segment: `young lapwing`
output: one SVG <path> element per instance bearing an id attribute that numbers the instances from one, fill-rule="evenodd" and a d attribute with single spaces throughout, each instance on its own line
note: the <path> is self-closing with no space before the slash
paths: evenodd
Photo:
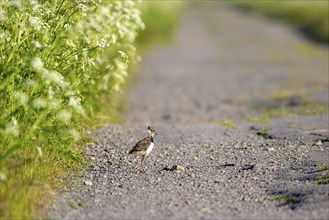
<path id="1" fill-rule="evenodd" d="M 154 128 L 149 126 L 147 129 L 148 129 L 148 137 L 146 137 L 143 139 L 137 142 L 133 148 L 129 151 L 129 155 L 130 154 L 138 156 L 141 156 L 141 169 L 143 173 L 144 171 L 144 160 L 149 154 L 152 150 L 154 146 L 154 140 L 153 138 L 156 133 Z"/>

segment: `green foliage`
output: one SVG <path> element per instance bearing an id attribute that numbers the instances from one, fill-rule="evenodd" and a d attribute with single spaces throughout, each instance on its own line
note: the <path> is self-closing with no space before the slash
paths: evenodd
<path id="1" fill-rule="evenodd" d="M 235 123 L 230 120 L 224 120 L 220 121 L 217 123 L 223 126 L 228 128 L 237 129 L 239 128 Z"/>
<path id="2" fill-rule="evenodd" d="M 138 58 L 134 45 L 138 32 L 145 27 L 140 16 L 140 11 L 132 1 L 68 0 L 34 1 L 21 0 L 13 1 L 0 1 L 0 139 L 0 176 L 1 186 L 0 215 L 7 218 L 30 218 L 33 213 L 30 208 L 36 205 L 35 200 L 42 197 L 42 193 L 36 193 L 35 185 L 41 184 L 62 174 L 65 169 L 74 167 L 78 170 L 83 158 L 73 143 L 84 143 L 83 131 L 89 119 L 102 109 L 102 101 L 111 102 L 108 97 L 111 93 L 118 91 L 126 79 L 130 65 Z M 31 195 L 35 199 L 30 201 L 26 195 Z"/>
<path id="3" fill-rule="evenodd" d="M 329 173 L 326 174 L 320 177 L 316 180 L 316 182 L 318 185 L 325 184 L 329 184 Z"/>
<path id="4" fill-rule="evenodd" d="M 271 129 L 266 127 L 264 128 L 263 128 L 255 134 L 258 134 L 256 135 L 263 137 L 265 139 L 272 139 L 274 138 L 270 135 L 269 135 L 268 131 Z"/>
<path id="5" fill-rule="evenodd" d="M 325 171 L 329 170 L 329 167 L 323 164 L 317 164 L 316 167 L 317 167 L 319 171 Z"/>
<path id="6" fill-rule="evenodd" d="M 270 123 L 272 120 L 268 114 L 263 114 L 258 117 L 253 117 L 245 118 L 244 121 L 249 122 L 264 123 Z"/>
<path id="7" fill-rule="evenodd" d="M 315 1 L 303 0 L 296 1 L 292 0 L 278 1 L 273 0 L 261 1 L 262 0 L 256 1 L 236 0 L 238 1 L 232 1 L 234 5 L 245 9 L 257 11 L 263 14 L 267 15 L 271 17 L 277 18 L 290 24 L 297 28 L 302 30 L 311 37 L 316 40 L 324 42 L 329 43 L 329 20 L 328 16 L 329 12 L 329 2 L 326 0 L 319 0 Z"/>
<path id="8" fill-rule="evenodd" d="M 113 1 L 106 1 L 102 4 L 94 1 L 67 1 L 63 0 L 39 4 L 35 1 L 1 2 L 2 15 L 0 46 L 1 54 L 0 67 L 1 71 L 0 100 L 0 112 L 2 112 L 0 124 L 0 135 L 1 139 L 0 162 L 2 163 L 18 149 L 27 143 L 42 139 L 47 140 L 49 136 L 64 137 L 73 141 L 78 140 L 78 122 L 81 117 L 86 117 L 88 113 L 92 112 L 99 97 L 111 90 L 118 90 L 127 75 L 128 63 L 136 57 L 133 45 L 138 29 L 142 28 L 143 24 L 139 16 L 139 10 L 135 9 L 132 2 Z M 59 134 L 54 136 L 54 130 Z"/>
<path id="9" fill-rule="evenodd" d="M 275 201 L 286 202 L 292 202 L 297 201 L 297 197 L 293 196 L 287 196 L 276 195 L 272 196 L 271 200 Z"/>
<path id="10" fill-rule="evenodd" d="M 138 35 L 137 42 L 141 45 L 167 42 L 172 39 L 173 31 L 177 25 L 179 18 L 179 13 L 182 9 L 184 5 L 184 1 L 145 1 L 140 6 L 142 13 L 142 19 L 145 24 L 145 29 Z"/>

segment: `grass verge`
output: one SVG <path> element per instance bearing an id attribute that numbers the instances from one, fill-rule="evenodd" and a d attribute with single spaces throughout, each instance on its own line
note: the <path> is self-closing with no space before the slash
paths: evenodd
<path id="1" fill-rule="evenodd" d="M 326 0 L 318 0 L 314 1 L 304 0 L 294 1 L 296 0 L 278 1 L 273 0 L 261 1 L 236 0 L 230 2 L 235 6 L 245 10 L 254 11 L 258 12 L 267 16 L 275 18 L 287 23 L 302 31 L 304 33 L 311 38 L 317 41 L 329 43 L 329 20 L 328 16 L 329 12 L 329 2 Z"/>

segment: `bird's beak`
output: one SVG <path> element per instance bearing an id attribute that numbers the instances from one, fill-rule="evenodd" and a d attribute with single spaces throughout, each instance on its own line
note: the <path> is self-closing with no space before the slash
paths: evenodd
<path id="1" fill-rule="evenodd" d="M 157 135 L 157 133 L 154 134 Z"/>

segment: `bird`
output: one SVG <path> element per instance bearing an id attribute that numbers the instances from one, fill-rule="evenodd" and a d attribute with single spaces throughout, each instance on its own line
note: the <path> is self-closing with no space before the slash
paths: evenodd
<path id="1" fill-rule="evenodd" d="M 147 131 L 148 129 L 148 136 L 137 142 L 129 152 L 129 154 L 139 156 L 141 156 L 141 171 L 144 172 L 145 172 L 144 165 L 144 161 L 145 159 L 150 153 L 153 150 L 154 146 L 154 136 L 158 134 L 155 131 L 154 127 L 148 126 Z"/>

